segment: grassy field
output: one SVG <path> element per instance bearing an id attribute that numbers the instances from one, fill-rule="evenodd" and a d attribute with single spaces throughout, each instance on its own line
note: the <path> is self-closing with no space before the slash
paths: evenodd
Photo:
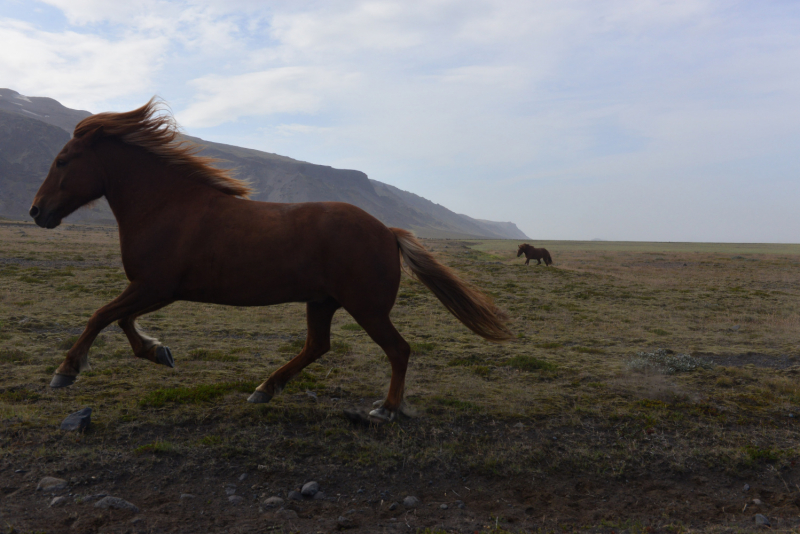
<path id="1" fill-rule="evenodd" d="M 514 341 L 500 345 L 485 342 L 460 325 L 421 284 L 404 276 L 392 318 L 413 349 L 405 394 L 420 416 L 381 427 L 355 427 L 341 416 L 343 407 L 368 406 L 386 392 L 391 371 L 384 355 L 344 310 L 334 316 L 332 351 L 310 367 L 268 405 L 247 405 L 246 396 L 273 371 L 299 351 L 305 336 L 305 306 L 298 304 L 246 309 L 180 302 L 140 320 L 142 329 L 172 348 L 175 370 L 134 358 L 121 329 L 112 325 L 101 334 L 90 353 L 91 368 L 69 389 L 49 390 L 49 379 L 91 314 L 126 287 L 115 228 L 68 225 L 48 232 L 26 223 L 0 223 L 0 513 L 7 528 L 21 532 L 172 531 L 251 532 L 325 532 L 344 528 L 337 518 L 347 513 L 354 531 L 487 532 L 731 532 L 755 530 L 755 513 L 769 518 L 774 531 L 792 531 L 800 525 L 800 245 L 591 242 L 535 242 L 551 251 L 555 266 L 523 266 L 515 241 L 425 240 L 439 258 L 495 298 L 513 319 Z M 286 504 L 291 512 L 259 509 L 264 497 L 285 495 L 307 480 L 317 480 L 330 499 Z M 80 498 L 102 492 L 125 498 L 143 510 L 135 517 L 119 512 L 98 513 Z M 54 509 L 34 486 L 43 475 L 69 479 L 70 505 Z M 93 407 L 91 430 L 78 436 L 58 430 L 61 419 L 84 406 Z M 246 502 L 236 507 L 228 503 L 224 485 L 234 483 Z M 388 507 L 410 494 L 423 503 L 413 511 Z M 194 506 L 180 500 L 182 492 L 197 495 Z"/>

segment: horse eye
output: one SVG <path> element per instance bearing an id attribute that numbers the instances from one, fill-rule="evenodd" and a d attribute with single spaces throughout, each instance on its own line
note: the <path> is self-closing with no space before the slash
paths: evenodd
<path id="1" fill-rule="evenodd" d="M 66 161 L 62 159 L 57 159 L 56 162 L 56 167 L 62 167 L 66 165 Z"/>

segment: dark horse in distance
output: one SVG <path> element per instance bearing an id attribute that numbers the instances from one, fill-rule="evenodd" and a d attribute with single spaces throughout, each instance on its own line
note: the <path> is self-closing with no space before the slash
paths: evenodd
<path id="1" fill-rule="evenodd" d="M 369 415 L 382 421 L 391 421 L 401 407 L 410 347 L 390 321 L 389 313 L 395 302 L 400 280 L 402 258 L 415 276 L 469 329 L 488 340 L 501 341 L 510 337 L 505 314 L 487 297 L 440 264 L 409 231 L 388 227 L 359 208 L 346 203 L 324 202 L 289 204 L 249 201 L 250 186 L 211 164 L 216 160 L 197 156 L 198 146 L 180 141 L 176 123 L 153 99 L 139 109 L 123 113 L 102 113 L 85 118 L 75 128 L 73 137 L 56 157 L 29 210 L 38 226 L 55 229 L 70 212 L 105 195 L 118 223 L 123 266 L 130 284 L 118 297 L 95 312 L 51 380 L 51 388 L 70 386 L 88 363 L 88 351 L 99 332 L 116 320 L 128 339 L 136 357 L 173 367 L 170 349 L 137 329 L 136 318 L 180 300 L 241 306 L 259 306 L 300 301 L 307 305 L 307 338 L 300 353 L 269 376 L 247 400 L 254 403 L 267 403 L 290 379 L 329 350 L 331 321 L 336 310 L 343 306 L 385 352 L 393 369 L 388 394 Z"/>
<path id="2" fill-rule="evenodd" d="M 541 260 L 544 260 L 546 266 L 552 265 L 552 260 L 549 252 L 543 248 L 536 248 L 528 244 L 519 245 L 517 257 L 518 257 L 525 253 L 526 258 L 525 265 L 529 265 L 529 261 L 532 259 L 537 259 L 537 265 L 541 265 Z"/>

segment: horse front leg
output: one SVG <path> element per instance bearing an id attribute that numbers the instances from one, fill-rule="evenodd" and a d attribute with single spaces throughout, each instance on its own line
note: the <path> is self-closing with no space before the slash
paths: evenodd
<path id="1" fill-rule="evenodd" d="M 148 336 L 139 328 L 136 321 L 139 316 L 158 310 L 171 303 L 171 301 L 167 301 L 153 306 L 136 314 L 125 317 L 119 320 L 118 323 L 128 339 L 135 356 L 159 364 L 174 368 L 174 361 L 170 349 L 162 344 L 159 340 Z"/>
<path id="2" fill-rule="evenodd" d="M 50 384 L 53 389 L 71 385 L 75 380 L 78 374 L 89 367 L 88 356 L 89 350 L 97 335 L 107 326 L 113 322 L 147 309 L 164 300 L 163 298 L 158 298 L 155 292 L 150 289 L 139 284 L 132 283 L 115 299 L 95 312 L 88 322 L 83 333 L 68 352 L 65 359 L 58 368 Z"/>
<path id="3" fill-rule="evenodd" d="M 531 259 L 526 257 L 526 260 L 524 264 L 527 265 L 529 265 L 530 260 Z"/>

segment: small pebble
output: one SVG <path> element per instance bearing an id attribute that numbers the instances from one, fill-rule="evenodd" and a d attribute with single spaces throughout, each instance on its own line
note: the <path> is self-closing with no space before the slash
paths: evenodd
<path id="1" fill-rule="evenodd" d="M 341 528 L 346 529 L 353 528 L 356 526 L 355 522 L 351 519 L 343 516 L 339 516 L 337 520 L 337 525 Z"/>
<path id="2" fill-rule="evenodd" d="M 139 508 L 124 499 L 110 496 L 106 496 L 93 505 L 97 508 L 105 509 L 114 508 L 112 509 L 128 510 L 139 514 Z"/>
<path id="3" fill-rule="evenodd" d="M 443 510 L 444 510 L 448 509 L 448 505 L 446 504 L 442 504 L 438 507 Z"/>
<path id="4" fill-rule="evenodd" d="M 745 484 L 743 488 L 744 493 L 745 492 L 749 491 L 750 487 L 750 485 L 749 484 Z"/>
<path id="5" fill-rule="evenodd" d="M 761 505 L 763 504 L 761 500 L 756 498 L 757 499 L 753 499 L 753 501 L 752 501 L 754 505 Z"/>
<path id="6" fill-rule="evenodd" d="M 242 473 L 238 478 L 238 479 L 240 482 L 245 480 L 248 476 L 248 474 L 246 473 Z"/>
<path id="7" fill-rule="evenodd" d="M 316 401 L 318 401 L 318 397 L 316 393 L 312 391 L 308 390 L 306 390 L 306 395 Z"/>
<path id="8" fill-rule="evenodd" d="M 180 500 L 182 501 L 191 500 L 195 498 L 195 495 L 186 493 L 180 495 Z"/>
<path id="9" fill-rule="evenodd" d="M 288 499 L 293 500 L 302 501 L 303 497 L 301 493 L 297 491 L 293 490 L 288 493 Z"/>
<path id="10" fill-rule="evenodd" d="M 365 493 L 365 489 L 363 488 L 361 488 L 357 490 L 358 495 L 359 494 L 361 494 Z"/>
<path id="11" fill-rule="evenodd" d="M 770 523 L 767 517 L 761 514 L 756 514 L 754 518 L 756 524 L 759 525 L 769 527 Z"/>
<path id="12" fill-rule="evenodd" d="M 236 505 L 237 505 L 244 501 L 244 499 L 242 496 L 234 495 L 229 495 L 228 500 L 231 504 Z"/>
<path id="13" fill-rule="evenodd" d="M 397 509 L 400 503 L 394 502 L 387 508 L 391 511 L 393 511 Z"/>
<path id="14" fill-rule="evenodd" d="M 57 507 L 65 505 L 67 502 L 67 498 L 63 496 L 56 496 L 58 497 L 54 497 L 50 503 L 50 507 Z"/>
<path id="15" fill-rule="evenodd" d="M 466 507 L 466 505 L 461 501 L 460 500 L 456 501 L 456 502 L 459 509 L 465 509 Z"/>
<path id="16" fill-rule="evenodd" d="M 319 490 L 319 484 L 315 481 L 310 481 L 303 485 L 301 491 L 301 495 L 305 497 L 314 497 Z"/>
<path id="17" fill-rule="evenodd" d="M 37 491 L 42 491 L 47 492 L 56 491 L 65 488 L 67 485 L 67 481 L 63 479 L 52 477 L 43 477 L 39 482 L 37 486 Z"/>
<path id="18" fill-rule="evenodd" d="M 229 486 L 225 488 L 225 491 L 226 495 L 231 496 L 235 494 L 236 492 L 236 488 L 234 487 Z"/>
<path id="19" fill-rule="evenodd" d="M 262 504 L 263 507 L 268 509 L 273 508 L 277 508 L 283 506 L 284 502 L 282 498 L 275 496 L 266 499 Z"/>
<path id="20" fill-rule="evenodd" d="M 320 491 L 315 494 L 314 493 L 313 499 L 316 500 L 323 500 L 325 499 L 325 495 L 324 492 Z"/>
<path id="21" fill-rule="evenodd" d="M 83 431 L 90 426 L 92 409 L 89 406 L 67 416 L 61 423 L 60 429 L 66 431 Z"/>
<path id="22" fill-rule="evenodd" d="M 276 512 L 277 516 L 283 519 L 297 519 L 298 515 L 296 511 L 289 509 L 282 508 Z"/>
<path id="23" fill-rule="evenodd" d="M 414 496 L 408 496 L 404 498 L 403 502 L 403 506 L 406 508 L 415 508 L 420 504 L 420 500 Z"/>

